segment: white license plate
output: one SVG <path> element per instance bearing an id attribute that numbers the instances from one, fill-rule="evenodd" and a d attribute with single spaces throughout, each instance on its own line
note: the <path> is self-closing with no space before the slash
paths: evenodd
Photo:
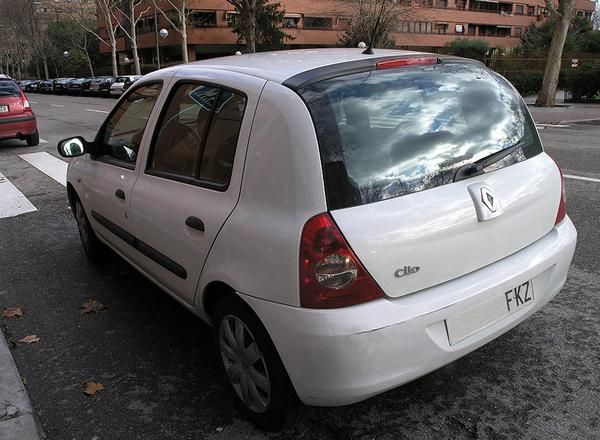
<path id="1" fill-rule="evenodd" d="M 453 345 L 474 334 L 488 327 L 498 321 L 534 303 L 533 282 L 529 280 L 503 292 L 499 292 L 491 298 L 446 319 L 445 323 L 448 335 L 450 345 Z"/>
<path id="2" fill-rule="evenodd" d="M 0 113 L 8 113 L 9 111 L 9 107 L 6 105 L 0 105 Z"/>

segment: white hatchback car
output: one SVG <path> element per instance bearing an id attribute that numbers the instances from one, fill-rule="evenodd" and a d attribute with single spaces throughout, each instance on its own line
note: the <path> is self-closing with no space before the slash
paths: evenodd
<path id="1" fill-rule="evenodd" d="M 229 387 L 241 410 L 260 427 L 275 430 L 293 422 L 305 405 L 334 406 L 356 402 L 411 381 L 470 352 L 502 334 L 544 306 L 563 286 L 576 244 L 576 230 L 566 214 L 562 176 L 555 162 L 544 151 L 533 121 L 521 97 L 505 79 L 472 60 L 412 52 L 377 50 L 369 56 L 354 48 L 263 53 L 215 59 L 164 69 L 145 76 L 126 92 L 105 121 L 93 143 L 79 137 L 63 140 L 57 148 L 64 157 L 78 157 L 68 167 L 68 197 L 76 216 L 85 254 L 97 261 L 105 244 L 213 327 L 219 360 Z"/>
<path id="2" fill-rule="evenodd" d="M 124 76 L 120 76 L 116 78 L 114 83 L 110 87 L 109 92 L 111 96 L 117 97 L 123 94 L 123 90 L 126 85 L 130 88 L 130 83 L 133 83 L 143 77 L 139 75 L 126 75 Z"/>

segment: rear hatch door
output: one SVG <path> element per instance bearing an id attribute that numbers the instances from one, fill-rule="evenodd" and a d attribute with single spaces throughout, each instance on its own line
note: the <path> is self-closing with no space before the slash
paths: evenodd
<path id="1" fill-rule="evenodd" d="M 20 115 L 24 112 L 24 105 L 21 92 L 18 86 L 14 81 L 8 80 L 0 80 L 0 117 L 4 117 Z"/>
<path id="2" fill-rule="evenodd" d="M 548 233 L 554 225 L 560 198 L 560 174 L 554 163 L 543 151 L 534 123 L 520 96 L 502 77 L 477 64 L 461 63 L 443 63 L 355 73 L 321 81 L 300 90 L 311 111 L 319 140 L 328 204 L 332 216 L 359 259 L 389 297 L 397 297 L 459 277 L 515 253 Z M 480 170 L 476 167 L 492 155 L 505 150 L 509 153 Z"/>

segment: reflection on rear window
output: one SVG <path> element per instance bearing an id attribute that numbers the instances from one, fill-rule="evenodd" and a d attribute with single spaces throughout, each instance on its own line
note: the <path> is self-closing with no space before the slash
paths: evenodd
<path id="1" fill-rule="evenodd" d="M 475 161 L 521 142 L 523 147 L 493 166 L 498 168 L 526 159 L 541 152 L 542 148 L 533 123 L 521 99 L 503 78 L 481 66 L 461 63 L 429 66 L 414 66 L 397 69 L 364 72 L 334 78 L 309 85 L 299 91 L 307 103 L 315 125 L 324 171 L 329 209 L 337 209 L 375 202 L 428 189 L 453 182 L 455 171 L 462 165 Z"/>
<path id="2" fill-rule="evenodd" d="M 18 85 L 12 81 L 0 81 L 0 97 L 4 97 L 8 96 L 15 97 L 20 97 L 20 93 Z"/>

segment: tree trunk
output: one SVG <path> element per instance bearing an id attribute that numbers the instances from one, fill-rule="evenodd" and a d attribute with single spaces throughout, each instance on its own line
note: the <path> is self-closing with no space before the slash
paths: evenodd
<path id="1" fill-rule="evenodd" d="M 555 106 L 555 96 L 559 78 L 563 48 L 569 28 L 571 17 L 572 15 L 563 10 L 563 14 L 555 20 L 555 27 L 548 55 L 542 86 L 535 103 L 536 106 L 545 107 L 551 107 Z"/>
<path id="2" fill-rule="evenodd" d="M 117 44 L 113 44 L 111 47 L 111 52 L 112 68 L 112 72 L 113 76 L 117 77 L 118 75 L 117 53 L 116 45 Z"/>
<path id="3" fill-rule="evenodd" d="M 92 62 L 87 48 L 88 47 L 84 48 L 84 52 L 85 52 L 88 63 L 89 69 L 90 69 L 91 77 L 94 78 L 95 76 Z"/>
<path id="4" fill-rule="evenodd" d="M 181 45 L 182 49 L 182 59 L 184 64 L 188 63 L 189 61 L 188 53 L 187 40 L 187 26 L 185 13 L 183 13 L 181 18 L 182 18 L 181 28 L 182 32 L 181 33 L 182 41 Z"/>
<path id="5" fill-rule="evenodd" d="M 250 0 L 250 6 L 248 13 L 248 34 L 246 38 L 247 53 L 256 53 L 256 13 L 257 13 L 255 0 Z"/>
<path id="6" fill-rule="evenodd" d="M 141 70 L 140 61 L 138 53 L 136 38 L 135 33 L 132 40 L 132 49 L 134 61 L 135 74 L 137 75 L 141 75 Z"/>
<path id="7" fill-rule="evenodd" d="M 47 58 L 43 58 L 44 75 L 45 75 L 44 79 L 49 79 L 49 71 L 48 67 Z"/>
<path id="8" fill-rule="evenodd" d="M 38 60 L 39 59 L 35 58 L 35 64 L 36 74 L 38 79 L 41 79 L 41 73 L 39 65 Z"/>

